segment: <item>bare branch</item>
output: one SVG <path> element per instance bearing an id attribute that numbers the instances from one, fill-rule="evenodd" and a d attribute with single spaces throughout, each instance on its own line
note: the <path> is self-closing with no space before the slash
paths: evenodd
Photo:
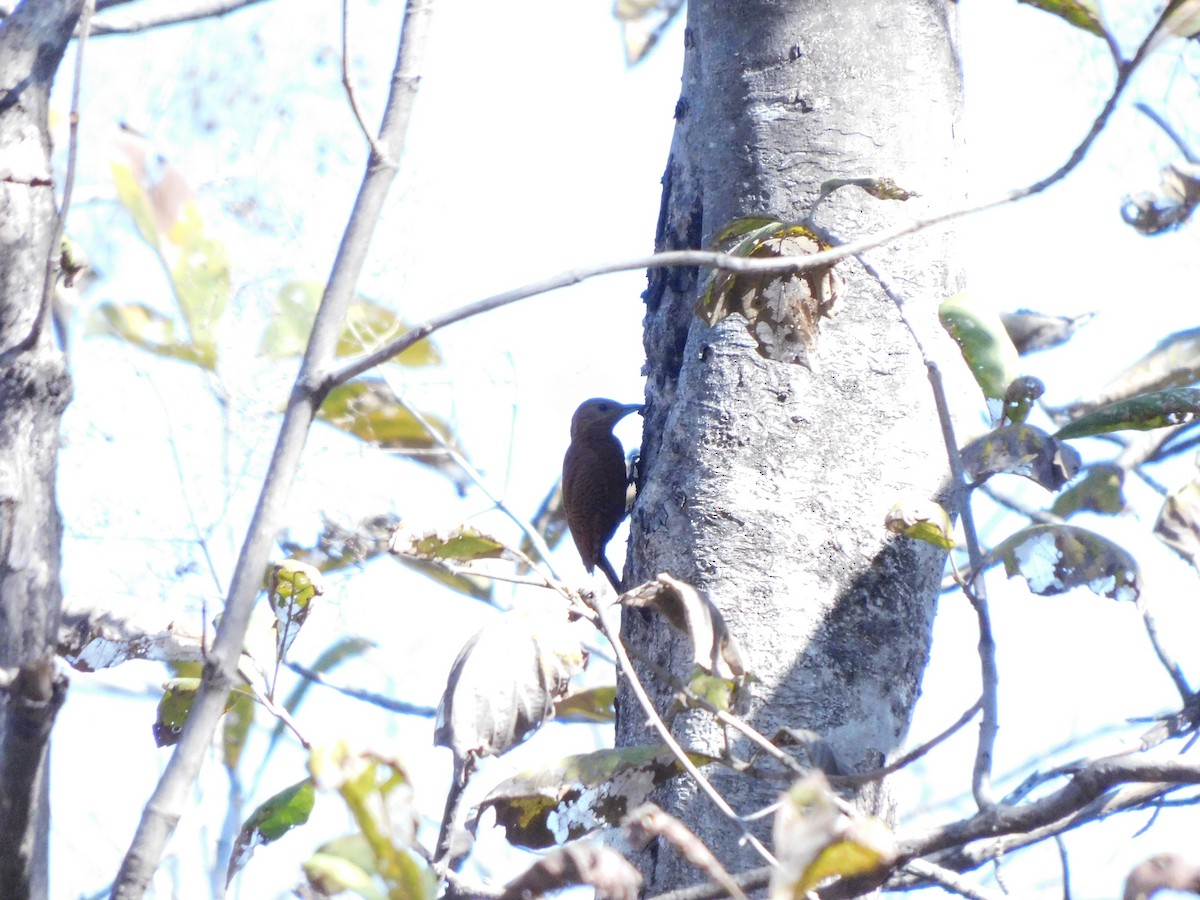
<path id="1" fill-rule="evenodd" d="M 891 873 L 884 872 L 836 882 L 818 892 L 822 900 L 840 900 L 869 892 L 885 884 L 890 889 L 912 888 L 923 882 L 902 871 L 913 861 L 934 854 L 933 861 L 945 870 L 964 871 L 1023 846 L 1045 840 L 1053 835 L 1122 810 L 1136 808 L 1166 792 L 1184 784 L 1200 784 L 1200 763 L 1171 759 L 1115 758 L 1096 761 L 1080 768 L 1063 788 L 1030 804 L 1014 807 L 995 806 L 962 820 L 905 837 L 900 835 L 897 862 Z M 728 895 L 708 883 L 656 896 L 649 900 L 713 900 Z M 767 886 L 772 868 L 764 866 L 733 876 L 745 893 Z"/>
<path id="2" fill-rule="evenodd" d="M 290 669 L 302 677 L 314 683 L 331 689 L 346 696 L 369 703 L 392 712 L 432 719 L 436 714 L 436 709 L 432 707 L 400 701 L 377 693 L 333 682 L 321 674 L 301 664 L 286 660 L 284 664 Z"/>
<path id="3" fill-rule="evenodd" d="M 828 776 L 831 785 L 835 787 L 854 787 L 873 781 L 879 780 L 909 765 L 946 740 L 970 722 L 983 706 L 982 696 L 950 726 L 942 732 L 883 767 L 866 773 L 844 776 Z"/>
<path id="4" fill-rule="evenodd" d="M 1190 687 L 1179 663 L 1168 651 L 1159 638 L 1157 625 L 1144 596 L 1139 594 L 1137 604 L 1147 636 L 1158 659 L 1172 680 L 1180 694 L 1183 703 L 1187 705 L 1193 698 L 1193 691 Z"/>
<path id="5" fill-rule="evenodd" d="M 439 430 L 430 423 L 419 410 L 410 404 L 402 396 L 397 395 L 398 404 L 413 417 L 446 454 L 467 476 L 495 507 L 521 529 L 541 558 L 549 575 L 545 575 L 532 560 L 524 560 L 529 567 L 540 574 L 547 585 L 562 582 L 551 561 L 550 550 L 541 534 L 527 521 L 514 513 L 506 503 L 488 487 L 482 476 Z"/>
<path id="6" fill-rule="evenodd" d="M 114 900 L 132 900 L 144 895 L 168 839 L 184 810 L 232 685 L 251 612 L 283 514 L 283 508 L 315 413 L 324 397 L 320 375 L 333 359 L 337 338 L 396 170 L 372 160 L 368 165 L 312 329 L 308 347 L 286 409 L 273 457 L 233 577 L 227 602 L 194 704 L 175 750 L 144 813 L 111 892 Z M 433 0 L 409 0 L 379 139 L 391 157 L 399 159 L 416 94 Z"/>
<path id="7" fill-rule="evenodd" d="M 705 843 L 682 822 L 652 803 L 646 803 L 631 812 L 624 823 L 633 845 L 644 848 L 655 837 L 662 837 L 672 844 L 681 855 L 727 893 L 734 900 L 747 900 L 746 896 Z"/>
<path id="8" fill-rule="evenodd" d="M 356 94 L 349 73 L 349 54 L 348 41 L 349 19 L 349 0 L 342 0 L 342 36 L 341 59 L 342 83 L 354 116 L 373 154 L 383 163 L 394 168 L 396 164 L 394 160 L 388 158 L 383 152 L 371 129 L 367 125 L 358 103 Z"/>
<path id="9" fill-rule="evenodd" d="M 170 9 L 141 18 L 131 17 L 99 17 L 93 22 L 92 33 L 97 36 L 132 34 L 167 26 L 199 21 L 212 18 L 218 18 L 265 1 L 261 0 L 193 0 L 189 3 L 172 3 Z M 109 8 L 118 4 L 106 3 L 97 8 Z"/>

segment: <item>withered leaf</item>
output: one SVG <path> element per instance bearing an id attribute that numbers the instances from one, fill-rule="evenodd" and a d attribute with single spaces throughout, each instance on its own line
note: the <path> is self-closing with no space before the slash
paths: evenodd
<path id="1" fill-rule="evenodd" d="M 1023 424 L 1014 424 L 998 428 L 968 444 L 961 452 L 963 466 L 969 480 L 978 484 L 995 474 L 1005 473 L 1021 475 L 1052 491 L 1058 490 L 1078 472 L 1081 457 L 1073 448 L 1034 426 Z"/>
<path id="2" fill-rule="evenodd" d="M 1169 495 L 1164 503 L 1154 528 L 1155 535 L 1190 563 L 1195 564 L 1200 560 L 1200 482 L 1193 480 Z"/>
<path id="3" fill-rule="evenodd" d="M 983 564 L 985 568 L 1003 560 L 1008 577 L 1019 575 L 1024 578 L 1032 592 L 1041 595 L 1051 595 L 1065 592 L 1080 586 L 1086 586 L 1095 593 L 1119 600 L 1136 600 L 1140 592 L 1137 564 L 1129 553 L 1108 539 L 1076 525 L 1032 525 L 1015 533 L 986 555 Z"/>
<path id="4" fill-rule="evenodd" d="M 1020 357 L 1063 344 L 1073 336 L 1077 330 L 1095 318 L 1094 311 L 1071 317 L 1045 314 L 1021 308 L 1015 312 L 1000 312 L 1001 321 Z"/>
<path id="5" fill-rule="evenodd" d="M 578 839 L 600 828 L 619 826 L 632 810 L 646 802 L 654 788 L 685 770 L 668 747 L 658 744 L 601 750 L 565 757 L 553 766 L 519 773 L 494 788 L 480 804 L 481 813 L 487 806 L 495 809 L 497 823 L 505 827 L 507 839 L 516 845 L 537 849 Z M 689 760 L 698 766 L 716 762 L 715 758 L 696 753 L 688 753 Z"/>
<path id="6" fill-rule="evenodd" d="M 897 855 L 895 839 L 883 821 L 869 817 L 850 815 L 839 808 L 826 778 L 817 771 L 794 784 L 781 798 L 774 822 L 773 839 L 778 865 L 771 873 L 769 900 L 799 900 L 820 883 L 833 876 L 848 877 L 866 873 L 893 863 Z"/>
<path id="7" fill-rule="evenodd" d="M 577 634 L 564 617 L 550 612 L 512 610 L 497 617 L 473 636 L 462 649 L 452 667 L 445 690 L 438 706 L 434 743 L 452 749 L 457 779 L 464 779 L 475 757 L 500 755 L 520 743 L 554 715 L 554 701 L 566 695 L 571 676 L 584 665 L 584 655 Z"/>
<path id="8" fill-rule="evenodd" d="M 549 853 L 507 884 L 499 900 L 525 900 L 576 885 L 586 885 L 595 889 L 597 898 L 601 900 L 636 900 L 643 878 L 636 868 L 616 851 L 599 843 L 589 841 L 565 845 Z"/>

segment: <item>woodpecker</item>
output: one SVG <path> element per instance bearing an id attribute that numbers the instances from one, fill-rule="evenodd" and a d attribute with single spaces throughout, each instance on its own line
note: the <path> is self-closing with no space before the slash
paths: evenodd
<path id="1" fill-rule="evenodd" d="M 605 556 L 604 550 L 626 513 L 626 496 L 628 480 L 624 450 L 612 431 L 615 424 L 630 413 L 642 411 L 641 404 L 620 404 L 610 399 L 592 398 L 580 405 L 572 417 L 571 440 L 563 461 L 562 492 L 567 524 L 589 575 L 598 565 L 615 589 L 620 592 L 620 580 Z"/>

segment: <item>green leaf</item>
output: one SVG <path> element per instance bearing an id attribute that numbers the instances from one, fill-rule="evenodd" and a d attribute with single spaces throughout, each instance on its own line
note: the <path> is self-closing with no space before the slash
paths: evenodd
<path id="1" fill-rule="evenodd" d="M 931 499 L 919 497 L 897 502 L 885 517 L 885 527 L 891 532 L 905 535 L 911 538 L 929 543 L 944 550 L 953 549 L 956 545 L 952 535 L 953 530 L 949 515 L 941 505 Z"/>
<path id="2" fill-rule="evenodd" d="M 371 872 L 378 874 L 388 886 L 390 900 L 434 900 L 435 880 L 430 867 L 407 852 L 415 843 L 419 818 L 413 805 L 413 789 L 407 770 L 398 760 L 375 752 L 354 749 L 344 740 L 331 745 L 315 748 L 309 755 L 309 768 L 318 786 L 325 790 L 336 790 L 341 796 L 368 846 L 372 859 Z"/>
<path id="3" fill-rule="evenodd" d="M 460 526 L 448 531 L 432 531 L 419 534 L 405 529 L 398 530 L 392 538 L 392 551 L 397 554 L 429 561 L 450 561 L 462 563 L 491 558 L 504 558 L 508 552 L 505 544 L 469 526 Z"/>
<path id="4" fill-rule="evenodd" d="M 1096 463 L 1086 468 L 1084 476 L 1076 483 L 1058 496 L 1051 508 L 1051 513 L 1065 519 L 1078 512 L 1091 512 L 1103 514 L 1119 514 L 1127 508 L 1123 493 L 1124 469 L 1117 465 L 1106 463 Z"/>
<path id="5" fill-rule="evenodd" d="M 498 785 L 480 804 L 480 812 L 490 806 L 496 810 L 497 824 L 504 826 L 508 840 L 518 846 L 539 849 L 579 838 L 599 827 L 618 827 L 627 814 L 645 802 L 655 787 L 685 770 L 665 745 L 649 745 L 595 751 L 566 757 L 550 767 L 520 773 Z M 688 757 L 695 765 L 718 762 L 717 758 L 689 752 Z"/>
<path id="6" fill-rule="evenodd" d="M 563 698 L 555 701 L 555 720 L 565 723 L 603 723 L 615 721 L 615 701 L 616 689 L 615 685 L 607 685 L 574 692 Z"/>
<path id="7" fill-rule="evenodd" d="M 208 370 L 214 370 L 216 363 L 216 351 L 214 346 L 180 340 L 177 336 L 175 322 L 169 317 L 141 303 L 114 304 L 105 302 L 90 314 L 85 333 L 90 336 L 103 335 L 116 337 L 158 356 L 190 362 Z"/>
<path id="8" fill-rule="evenodd" d="M 992 401 L 1003 401 L 1009 386 L 1020 374 L 1018 354 L 998 314 L 966 292 L 962 292 L 944 300 L 939 309 L 939 317 L 942 325 L 959 346 L 963 356 L 986 398 Z"/>
<path id="9" fill-rule="evenodd" d="M 703 668 L 695 667 L 687 680 L 687 687 L 691 694 L 685 694 L 681 705 L 685 708 L 692 708 L 695 704 L 691 697 L 693 695 L 715 708 L 725 712 L 734 712 L 741 686 L 734 680 L 708 674 Z"/>
<path id="10" fill-rule="evenodd" d="M 1115 402 L 1086 413 L 1060 429 L 1054 436 L 1059 439 L 1068 439 L 1126 430 L 1145 430 L 1189 424 L 1200 419 L 1200 388 L 1173 388 L 1144 394 Z"/>
<path id="11" fill-rule="evenodd" d="M 180 171 L 157 153 L 149 140 L 125 130 L 118 139 L 118 147 L 124 159 L 112 162 L 113 179 L 118 198 L 130 213 L 142 237 L 159 256 L 171 278 L 175 299 L 187 328 L 191 345 L 200 364 L 210 369 L 215 368 L 217 356 L 215 328 L 229 300 L 231 288 L 230 264 L 223 244 L 207 235 L 194 194 Z"/>
<path id="12" fill-rule="evenodd" d="M 309 281 L 293 281 L 283 286 L 278 294 L 275 314 L 263 334 L 260 351 L 275 360 L 301 355 L 305 350 L 313 321 L 323 292 L 322 285 Z M 360 296 L 349 306 L 336 349 L 337 356 L 342 357 L 362 355 L 406 333 L 412 327 L 386 307 Z M 408 367 L 437 365 L 443 361 L 434 343 L 427 337 L 388 361 Z"/>
<path id="13" fill-rule="evenodd" d="M 441 447 L 424 426 L 406 409 L 402 406 L 387 383 L 380 379 L 360 379 L 339 386 L 331 390 L 317 413 L 318 418 L 360 439 L 386 449 L 417 451 L 436 451 Z M 432 424 L 443 437 L 452 443 L 452 432 L 448 425 L 437 417 L 425 414 L 424 418 Z"/>
<path id="14" fill-rule="evenodd" d="M 1065 592 L 1084 585 L 1097 594 L 1120 600 L 1136 600 L 1140 591 L 1137 564 L 1127 551 L 1102 536 L 1076 526 L 1055 524 L 1030 526 L 1017 532 L 987 554 L 983 562 L 984 569 L 1002 560 L 1008 577 L 1019 575 L 1026 580 L 1031 592 L 1045 596 Z"/>
<path id="15" fill-rule="evenodd" d="M 235 875 L 243 868 L 257 846 L 268 844 L 278 839 L 292 829 L 307 822 L 312 811 L 315 795 L 312 780 L 306 779 L 279 792 L 262 803 L 250 816 L 243 825 L 235 842 L 227 871 L 226 886 L 230 884 Z"/>
<path id="16" fill-rule="evenodd" d="M 143 189 L 133 166 L 113 160 L 110 164 L 114 186 L 118 200 L 130 214 L 143 240 L 152 247 L 157 248 L 159 243 L 158 230 L 148 196 Z"/>
<path id="17" fill-rule="evenodd" d="M 215 364 L 217 354 L 215 330 L 229 300 L 231 289 L 230 263 L 223 244 L 204 235 L 195 206 L 191 205 L 187 210 L 190 214 L 189 218 L 181 221 L 170 233 L 178 240 L 179 252 L 171 273 L 177 301 L 186 322 L 193 343 L 211 356 Z"/>
<path id="18" fill-rule="evenodd" d="M 164 693 L 158 704 L 153 731 L 156 745 L 160 747 L 174 745 L 178 740 L 194 700 L 201 680 L 197 677 L 172 679 L 164 685 Z"/>
<path id="19" fill-rule="evenodd" d="M 323 581 L 319 569 L 294 559 L 289 559 L 273 567 L 268 598 L 276 617 L 277 659 L 281 661 L 308 617 L 313 599 L 324 593 Z"/>
<path id="20" fill-rule="evenodd" d="M 387 892 L 377 884 L 372 875 L 375 864 L 369 845 L 361 834 L 353 834 L 325 843 L 302 867 L 310 885 L 325 895 L 334 896 L 346 891 L 352 891 L 365 900 L 389 900 Z"/>
<path id="21" fill-rule="evenodd" d="M 190 676 L 171 678 L 163 684 L 164 693 L 158 704 L 155 721 L 152 728 L 156 744 L 160 747 L 172 745 L 178 742 L 179 736 L 189 714 L 201 681 L 200 676 Z M 232 691 L 227 699 L 225 707 L 226 712 L 230 710 L 238 696 L 242 696 L 240 692 Z M 191 664 L 186 666 L 177 666 L 178 670 L 190 672 L 200 672 L 199 664 Z"/>
<path id="22" fill-rule="evenodd" d="M 256 705 L 252 697 L 239 691 L 232 691 L 226 706 L 226 713 L 222 730 L 222 746 L 224 763 L 229 771 L 233 772 L 237 767 L 252 725 L 256 710 Z"/>
<path id="23" fill-rule="evenodd" d="M 1098 7 L 1094 0 L 1018 0 L 1055 15 L 1077 28 L 1100 37 L 1105 37 L 1106 33 Z"/>

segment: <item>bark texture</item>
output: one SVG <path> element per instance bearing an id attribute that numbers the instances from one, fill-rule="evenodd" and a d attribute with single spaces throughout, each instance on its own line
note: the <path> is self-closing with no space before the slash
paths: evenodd
<path id="1" fill-rule="evenodd" d="M 65 691 L 65 680 L 55 672 L 54 657 L 61 601 L 60 570 L 61 525 L 55 499 L 55 479 L 60 417 L 72 391 L 63 356 L 51 343 L 47 320 L 46 279 L 58 270 L 50 264 L 58 219 L 51 168 L 47 112 L 51 85 L 82 8 L 82 0 L 27 0 L 0 24 L 0 668 L 8 684 L 0 695 L 0 896 L 17 899 L 47 895 L 48 756 L 49 734 Z"/>
<path id="2" fill-rule="evenodd" d="M 838 266 L 847 286 L 838 316 L 823 324 L 814 371 L 762 358 L 738 315 L 710 329 L 694 315 L 700 275 L 694 268 L 653 272 L 645 298 L 646 401 L 642 488 L 633 510 L 628 585 L 665 571 L 694 584 L 718 604 L 759 678 L 750 719 L 770 737 L 779 726 L 811 728 L 825 738 L 843 770 L 871 769 L 901 746 L 925 667 L 944 554 L 884 530 L 884 514 L 904 494 L 943 498 L 949 470 L 924 365 L 895 307 L 852 259 Z M 846 240 L 961 201 L 955 130 L 961 93 L 952 4 L 941 0 L 691 1 L 688 11 L 685 66 L 656 239 L 657 249 L 701 248 L 738 215 L 767 214 L 793 222 L 805 218 L 826 179 L 887 175 L 922 197 L 905 203 L 880 201 L 855 188 L 844 188 L 821 205 L 815 221 Z M 936 325 L 936 303 L 961 288 L 950 238 L 941 230 L 868 254 L 912 303 L 921 333 L 948 365 L 956 356 Z M 763 862 L 736 842 L 737 830 L 682 778 L 660 797 L 736 870 Z M 624 617 L 625 638 L 677 673 L 686 672 L 691 656 L 660 620 L 633 610 Z M 649 894 L 703 879 L 662 845 L 643 858 Z M 741 813 L 772 803 L 779 789 L 714 770 L 714 782 Z M 623 689 L 618 700 L 618 744 L 653 741 L 635 700 Z M 703 716 L 682 715 L 673 724 L 686 746 L 720 749 L 724 741 Z M 887 813 L 881 795 L 859 801 Z"/>

